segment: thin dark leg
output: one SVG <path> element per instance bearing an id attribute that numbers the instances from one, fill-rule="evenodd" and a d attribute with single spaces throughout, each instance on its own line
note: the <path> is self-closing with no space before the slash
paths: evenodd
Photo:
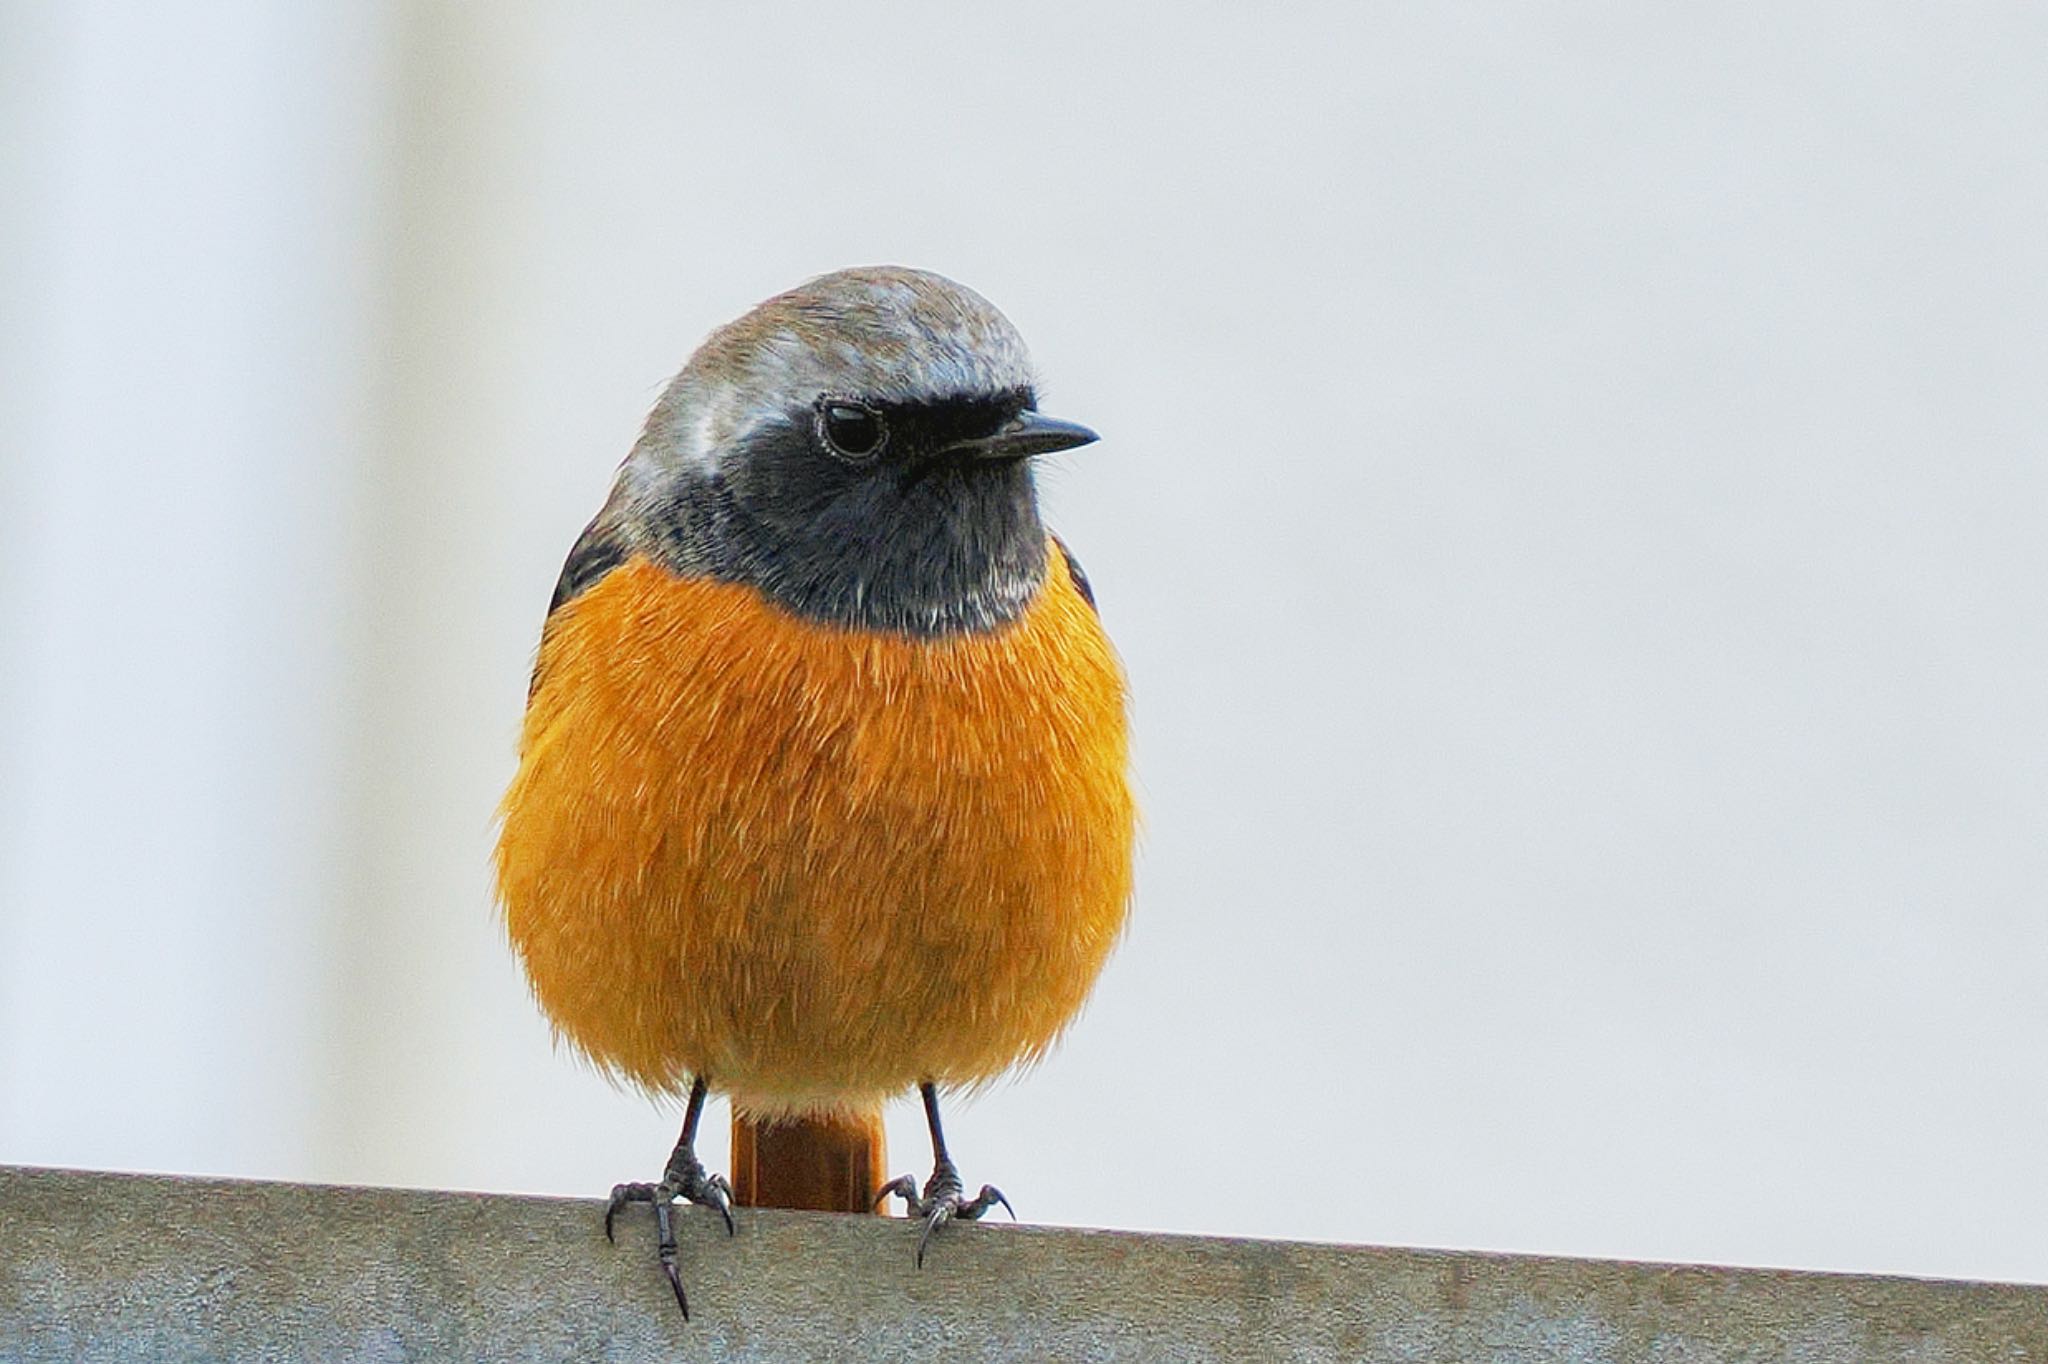
<path id="1" fill-rule="evenodd" d="M 729 1235 L 736 1234 L 731 1187 L 725 1176 L 708 1174 L 694 1152 L 694 1140 L 708 1092 L 708 1077 L 698 1076 L 693 1083 L 679 1140 L 670 1156 L 662 1180 L 657 1183 L 622 1183 L 613 1188 L 605 1214 L 605 1230 L 608 1240 L 613 1240 L 615 1217 L 627 1203 L 644 1202 L 651 1204 L 655 1213 L 659 1259 L 685 1320 L 689 1318 L 688 1304 L 677 1265 L 677 1243 L 674 1235 L 671 1208 L 677 1198 L 717 1208 L 724 1219 Z"/>
<path id="2" fill-rule="evenodd" d="M 927 1080 L 920 1087 L 934 1152 L 934 1169 L 921 1194 L 913 1177 L 901 1176 L 880 1190 L 875 1200 L 878 1205 L 893 1195 L 903 1198 L 908 1215 L 925 1219 L 916 1254 L 917 1265 L 922 1266 L 929 1241 L 940 1226 L 951 1220 L 975 1221 L 998 1203 L 1015 1218 L 1014 1211 L 1000 1190 L 985 1184 L 973 1201 L 963 1201 L 964 1188 L 958 1171 L 948 1153 L 941 1124 L 935 1085 Z"/>
<path id="3" fill-rule="evenodd" d="M 947 1165 L 951 1164 L 944 1137 L 934 1083 L 926 1082 L 920 1086 L 921 1093 L 934 1153 L 935 1162 Z"/>

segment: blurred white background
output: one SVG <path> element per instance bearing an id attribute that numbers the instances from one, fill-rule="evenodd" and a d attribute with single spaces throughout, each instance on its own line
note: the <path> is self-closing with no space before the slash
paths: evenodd
<path id="1" fill-rule="evenodd" d="M 1054 409 L 1106 434 L 1046 478 L 1053 519 L 1086 563 L 1131 672 L 1147 833 L 1134 929 L 1062 1053 L 950 1119 L 966 1177 L 999 1181 L 1028 1219 L 1225 1233 L 2048 1280 L 2048 233 L 2048 10 L 2029 4 L 986 7 L 466 5 L 16 5 L 0 20 L 0 1161 L 591 1194 L 659 1171 L 677 1113 L 612 1088 L 553 1047 L 493 919 L 486 860 L 549 587 L 660 386 L 710 328 L 812 273 L 877 260 L 937 268 L 995 299 L 1033 342 Z M 893 1166 L 921 1173 L 929 1155 L 912 1105 L 892 1112 Z"/>

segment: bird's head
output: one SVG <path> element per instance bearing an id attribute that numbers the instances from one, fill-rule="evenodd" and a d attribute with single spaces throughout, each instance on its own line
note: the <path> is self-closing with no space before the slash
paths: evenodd
<path id="1" fill-rule="evenodd" d="M 638 541 L 679 572 L 707 574 L 752 585 L 789 610 L 826 622 L 931 635 L 993 627 L 1021 612 L 1045 577 L 1046 533 L 1038 517 L 1030 457 L 1091 443 L 1094 432 L 1038 413 L 1029 356 L 1012 323 L 980 295 L 935 274 L 895 266 L 836 271 L 769 300 L 710 336 L 664 393 L 622 473 L 614 502 Z"/>

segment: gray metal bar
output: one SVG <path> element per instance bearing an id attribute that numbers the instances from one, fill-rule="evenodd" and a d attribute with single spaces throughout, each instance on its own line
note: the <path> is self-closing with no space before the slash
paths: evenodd
<path id="1" fill-rule="evenodd" d="M 2048 1361 L 2048 1288 L 988 1225 L 947 1228 L 921 1272 L 912 1268 L 913 1226 L 874 1217 L 741 1210 L 739 1237 L 729 1241 L 707 1210 L 679 1210 L 683 1267 L 696 1319 L 683 1323 L 656 1266 L 649 1210 L 627 1209 L 617 1247 L 603 1240 L 599 1203 L 526 1197 L 136 1176 L 0 1167 L 0 1358 L 10 1361 L 321 1360 L 1090 1360 L 1601 1361 Z"/>

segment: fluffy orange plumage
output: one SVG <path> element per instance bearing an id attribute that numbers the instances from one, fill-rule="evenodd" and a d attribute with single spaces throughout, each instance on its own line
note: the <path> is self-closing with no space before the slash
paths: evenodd
<path id="1" fill-rule="evenodd" d="M 541 1002 L 561 1033 L 605 1068 L 652 1090 L 675 1091 L 708 1073 L 743 1112 L 763 1116 L 867 1110 L 923 1081 L 972 1085 L 1043 1052 L 1081 1005 L 1126 917 L 1133 832 L 1122 673 L 1094 614 L 1053 546 L 1043 588 L 1020 617 L 990 632 L 921 639 L 804 621 L 745 586 L 677 575 L 642 558 L 618 566 L 549 620 L 524 728 L 518 773 L 505 799 L 496 870 L 509 929 Z"/>

